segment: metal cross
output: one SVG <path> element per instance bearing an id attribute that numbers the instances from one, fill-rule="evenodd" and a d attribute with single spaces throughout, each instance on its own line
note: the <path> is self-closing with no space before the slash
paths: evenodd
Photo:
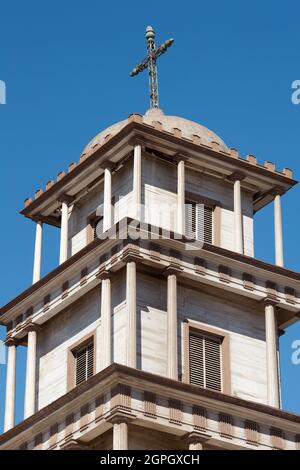
<path id="1" fill-rule="evenodd" d="M 146 58 L 134 68 L 130 74 L 131 77 L 137 75 L 145 69 L 148 68 L 149 76 L 150 100 L 150 108 L 159 108 L 158 91 L 158 78 L 156 61 L 159 56 L 166 52 L 166 51 L 173 43 L 175 39 L 169 39 L 162 44 L 156 48 L 155 43 L 155 33 L 152 27 L 148 26 L 146 29 L 146 36 L 147 50 L 148 54 Z"/>

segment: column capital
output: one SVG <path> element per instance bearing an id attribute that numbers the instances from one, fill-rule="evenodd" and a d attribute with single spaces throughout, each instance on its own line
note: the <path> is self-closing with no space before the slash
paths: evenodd
<path id="1" fill-rule="evenodd" d="M 33 332 L 31 331 L 37 332 L 41 331 L 42 327 L 39 325 L 30 321 L 26 326 L 25 324 L 24 332 L 28 334 L 29 332 Z"/>
<path id="2" fill-rule="evenodd" d="M 271 306 L 275 307 L 277 306 L 279 302 L 277 298 L 276 298 L 272 296 L 268 295 L 262 299 L 261 302 L 262 302 L 264 306 Z"/>
<path id="3" fill-rule="evenodd" d="M 111 279 L 113 274 L 111 270 L 105 266 L 101 266 L 96 274 L 96 277 L 102 281 L 103 280 L 107 279 Z"/>
<path id="4" fill-rule="evenodd" d="M 60 449 L 63 450 L 91 450 L 91 448 L 85 443 L 79 440 L 75 439 L 71 439 L 67 441 L 60 445 Z"/>
<path id="5" fill-rule="evenodd" d="M 174 275 L 177 277 L 182 273 L 183 269 L 179 264 L 175 263 L 170 263 L 170 265 L 165 268 L 164 273 L 167 278 L 170 275 Z"/>
<path id="6" fill-rule="evenodd" d="M 118 409 L 113 410 L 106 418 L 105 416 L 105 421 L 106 421 L 112 424 L 116 424 L 125 423 L 127 424 L 132 421 L 136 419 L 136 415 L 132 413 L 131 412 L 131 411 L 122 410 L 117 408 Z"/>
<path id="7" fill-rule="evenodd" d="M 173 157 L 173 162 L 178 164 L 179 162 L 184 161 L 182 162 L 187 162 L 189 160 L 189 156 L 186 154 L 179 153 L 175 153 Z"/>
<path id="8" fill-rule="evenodd" d="M 127 246 L 124 250 L 121 256 L 121 260 L 127 264 L 127 263 L 134 262 L 136 263 L 141 261 L 144 258 L 140 255 L 139 251 L 139 247 L 136 246 L 132 244 L 131 246 Z"/>
<path id="9" fill-rule="evenodd" d="M 285 192 L 284 188 L 279 186 L 277 186 L 273 187 L 270 191 L 270 194 L 275 197 L 276 196 L 282 196 Z"/>
<path id="10" fill-rule="evenodd" d="M 132 147 L 137 147 L 135 146 L 140 145 L 143 152 L 145 149 L 145 143 L 143 139 L 141 137 L 137 136 L 134 136 L 130 138 L 129 143 Z"/>
<path id="11" fill-rule="evenodd" d="M 236 171 L 227 177 L 227 180 L 231 182 L 241 181 L 245 178 L 245 174 L 242 172 Z"/>
<path id="12" fill-rule="evenodd" d="M 103 170 L 107 170 L 111 171 L 116 167 L 116 163 L 109 160 L 105 160 L 105 161 L 99 163 L 99 167 L 103 169 Z"/>
<path id="13" fill-rule="evenodd" d="M 13 337 L 7 336 L 4 342 L 5 346 L 9 347 L 10 346 L 18 346 L 20 344 L 18 339 L 17 339 Z"/>
<path id="14" fill-rule="evenodd" d="M 31 221 L 35 222 L 33 223 L 38 223 L 42 224 L 44 223 L 44 219 L 43 216 L 35 215 L 37 216 L 32 216 L 31 219 Z"/>
<path id="15" fill-rule="evenodd" d="M 65 194 L 62 194 L 58 196 L 57 199 L 59 202 L 68 204 L 69 205 L 73 201 L 73 197 L 69 195 Z"/>
<path id="16" fill-rule="evenodd" d="M 211 439 L 212 435 L 205 432 L 194 430 L 193 431 L 189 433 L 185 436 L 189 443 L 204 443 Z"/>

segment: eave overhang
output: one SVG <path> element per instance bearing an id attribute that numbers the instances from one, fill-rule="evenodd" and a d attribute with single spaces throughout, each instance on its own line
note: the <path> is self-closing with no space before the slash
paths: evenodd
<path id="1" fill-rule="evenodd" d="M 34 200 L 27 199 L 21 214 L 34 220 L 39 220 L 53 225 L 60 226 L 60 207 L 62 198 L 73 202 L 101 179 L 106 165 L 112 166 L 117 170 L 119 166 L 132 150 L 135 140 L 143 141 L 144 146 L 163 153 L 167 159 L 173 160 L 178 153 L 186 156 L 186 165 L 194 170 L 227 180 L 233 173 L 240 172 L 243 176 L 242 186 L 253 194 L 253 206 L 254 212 L 262 208 L 274 199 L 274 191 L 279 191 L 283 194 L 298 182 L 291 177 L 290 170 L 283 172 L 276 171 L 273 166 L 263 166 L 250 159 L 243 159 L 235 153 L 227 152 L 214 145 L 207 145 L 181 137 L 146 124 L 132 120 L 120 131 L 92 153 L 88 155 L 83 156 L 77 165 L 72 167 L 68 174 L 60 173 L 56 182 L 46 187 L 46 191 L 38 190 Z"/>

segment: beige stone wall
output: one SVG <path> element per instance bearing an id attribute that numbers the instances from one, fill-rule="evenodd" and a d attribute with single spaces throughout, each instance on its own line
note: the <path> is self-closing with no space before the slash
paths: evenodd
<path id="1" fill-rule="evenodd" d="M 266 363 L 264 321 L 263 315 L 251 307 L 242 305 L 235 300 L 213 296 L 201 291 L 178 285 L 178 353 L 179 377 L 183 372 L 183 325 L 186 320 L 192 320 L 202 327 L 211 326 L 229 335 L 231 375 L 231 394 L 248 400 L 266 403 L 267 394 L 266 385 Z M 101 289 L 97 287 L 79 301 L 74 306 L 55 317 L 46 324 L 38 335 L 37 366 L 37 405 L 41 408 L 65 393 L 67 389 L 67 349 L 91 332 L 96 331 L 96 358 L 97 370 L 101 370 Z M 167 339 L 167 287 L 166 280 L 143 274 L 138 272 L 137 281 L 137 368 L 166 377 Z M 125 273 L 124 269 L 112 282 L 112 362 L 126 364 L 127 331 L 126 325 Z"/>
<path id="2" fill-rule="evenodd" d="M 171 230 L 176 230 L 177 218 L 176 210 L 177 194 L 177 166 L 155 158 L 143 156 L 142 161 L 142 202 L 145 206 L 142 216 L 144 221 Z M 235 251 L 233 201 L 233 188 L 231 183 L 194 172 L 186 169 L 186 191 L 221 202 L 221 247 Z M 103 182 L 73 206 L 69 219 L 69 256 L 74 254 L 86 245 L 87 239 L 86 229 L 88 216 L 94 212 L 103 201 Z M 112 175 L 112 195 L 115 206 L 114 215 L 114 223 L 126 216 L 134 218 L 132 167 L 132 162 L 128 161 L 123 168 Z M 242 200 L 244 243 L 245 255 L 254 256 L 253 235 L 253 222 L 252 197 L 247 191 L 242 191 Z"/>

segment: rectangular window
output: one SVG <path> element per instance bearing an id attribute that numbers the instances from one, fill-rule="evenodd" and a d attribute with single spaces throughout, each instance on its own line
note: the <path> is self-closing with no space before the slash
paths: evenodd
<path id="1" fill-rule="evenodd" d="M 212 243 L 213 237 L 213 208 L 204 204 L 186 201 L 185 210 L 185 231 L 187 238 L 194 239 L 208 243 Z"/>
<path id="2" fill-rule="evenodd" d="M 93 375 L 94 371 L 94 342 L 90 340 L 90 342 L 73 353 L 75 360 L 75 382 L 76 386 L 85 381 Z"/>
<path id="3" fill-rule="evenodd" d="M 221 352 L 222 338 L 213 335 L 191 330 L 189 332 L 189 380 L 191 384 L 200 386 L 211 390 L 222 391 L 222 359 Z"/>

